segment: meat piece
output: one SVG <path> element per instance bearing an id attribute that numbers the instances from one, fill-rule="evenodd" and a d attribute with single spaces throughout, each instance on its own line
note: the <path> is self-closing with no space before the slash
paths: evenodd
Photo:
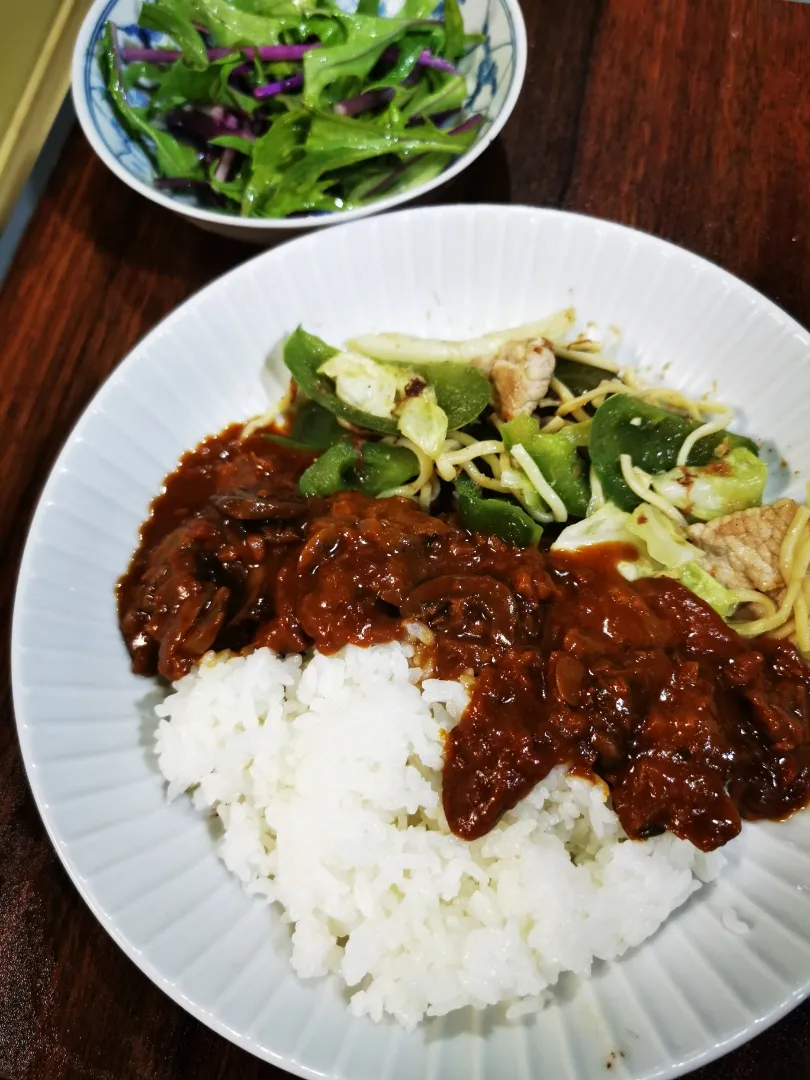
<path id="1" fill-rule="evenodd" d="M 504 420 L 511 420 L 522 414 L 531 414 L 546 394 L 555 369 L 555 358 L 548 342 L 542 338 L 528 343 L 513 342 L 503 346 L 491 360 L 475 364 L 490 378 L 493 385 L 496 411 Z"/>
<path id="2" fill-rule="evenodd" d="M 491 576 L 483 575 L 442 575 L 418 586 L 406 599 L 401 609 L 404 615 L 418 619 L 434 631 L 440 631 L 461 639 L 490 641 L 499 645 L 512 645 L 515 640 L 519 613 L 515 596 L 507 585 Z"/>
<path id="3" fill-rule="evenodd" d="M 702 565 L 723 585 L 730 589 L 753 589 L 767 594 L 782 589 L 784 584 L 779 567 L 779 555 L 782 542 L 795 516 L 798 506 L 793 500 L 784 499 L 770 505 L 738 512 L 715 519 L 707 523 L 693 525 L 688 529 L 690 539 L 707 553 Z"/>
<path id="4" fill-rule="evenodd" d="M 271 493 L 269 487 L 263 486 L 257 491 L 241 489 L 211 496 L 211 502 L 225 516 L 244 521 L 294 520 L 302 518 L 311 512 L 311 505 L 302 496 L 277 496 Z"/>

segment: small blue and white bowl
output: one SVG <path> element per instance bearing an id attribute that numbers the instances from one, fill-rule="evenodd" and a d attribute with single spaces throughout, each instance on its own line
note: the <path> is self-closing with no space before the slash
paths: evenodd
<path id="1" fill-rule="evenodd" d="M 457 176 L 484 152 L 506 123 L 518 99 L 525 76 L 527 47 L 525 25 L 518 0 L 461 0 L 467 32 L 485 35 L 487 41 L 473 50 L 460 64 L 470 90 L 464 113 L 484 116 L 476 142 L 438 177 L 411 190 L 381 200 L 363 208 L 336 213 L 321 213 L 287 219 L 245 218 L 202 206 L 194 193 L 155 190 L 156 171 L 150 157 L 122 125 L 106 93 L 96 51 L 107 20 L 116 22 L 124 45 L 158 47 L 170 44 L 163 36 L 140 30 L 136 24 L 142 0 L 96 0 L 84 21 L 75 46 L 72 70 L 72 91 L 77 114 L 85 134 L 96 153 L 118 177 L 142 195 L 210 231 L 251 242 L 267 243 L 281 239 L 281 235 L 347 222 L 389 210 L 422 196 Z M 395 14 L 403 0 L 381 0 L 385 14 Z M 356 7 L 358 0 L 340 0 L 348 11 Z"/>

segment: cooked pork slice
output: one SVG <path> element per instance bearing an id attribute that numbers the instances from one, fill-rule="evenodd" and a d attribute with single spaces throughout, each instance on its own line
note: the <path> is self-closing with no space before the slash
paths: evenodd
<path id="1" fill-rule="evenodd" d="M 531 414 L 547 393 L 555 369 L 555 359 L 549 343 L 544 338 L 527 343 L 514 342 L 503 346 L 494 357 L 476 362 L 475 366 L 490 378 L 493 386 L 496 411 L 504 420 L 511 420 L 522 414 Z"/>
<path id="2" fill-rule="evenodd" d="M 689 529 L 690 539 L 707 553 L 702 565 L 723 585 L 730 589 L 751 589 L 770 594 L 781 589 L 784 584 L 779 567 L 779 555 L 782 542 L 795 516 L 798 506 L 793 500 L 784 499 L 772 504 L 716 518 L 710 522 L 692 525 Z"/>

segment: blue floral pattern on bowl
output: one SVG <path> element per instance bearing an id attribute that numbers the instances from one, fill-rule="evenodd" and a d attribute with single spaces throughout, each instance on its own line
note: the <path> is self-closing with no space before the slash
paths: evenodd
<path id="1" fill-rule="evenodd" d="M 142 0 L 109 0 L 95 4 L 80 40 L 86 38 L 79 86 L 79 66 L 74 62 L 74 96 L 83 95 L 87 116 L 82 115 L 81 102 L 76 101 L 80 119 L 85 123 L 88 117 L 98 141 L 126 176 L 151 188 L 157 172 L 152 160 L 143 147 L 122 125 L 108 97 L 98 59 L 98 45 L 107 21 L 111 19 L 118 25 L 121 44 L 139 47 L 165 47 L 171 43 L 164 35 L 137 27 L 137 20 Z M 478 113 L 485 117 L 475 145 L 464 156 L 463 161 L 475 154 L 475 148 L 490 141 L 493 129 L 512 92 L 518 63 L 518 42 L 525 37 L 521 24 L 519 34 L 516 22 L 520 15 L 516 0 L 461 0 L 467 32 L 485 35 L 486 41 L 472 49 L 460 65 L 468 84 L 469 94 L 465 107 L 465 114 Z M 161 192 L 163 202 L 168 197 L 179 209 L 199 207 L 198 197 L 189 192 Z M 387 15 L 395 15 L 403 0 L 381 0 L 381 11 Z M 357 0 L 338 0 L 346 11 L 356 8 Z M 443 13 L 444 0 L 437 7 L 437 18 Z M 132 93 L 132 104 L 144 104 Z M 410 194 L 415 198 L 420 188 Z"/>

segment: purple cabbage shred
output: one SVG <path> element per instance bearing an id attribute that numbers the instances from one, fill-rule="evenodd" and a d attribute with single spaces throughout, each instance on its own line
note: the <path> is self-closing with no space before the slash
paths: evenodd
<path id="1" fill-rule="evenodd" d="M 394 97 L 394 90 L 390 87 L 368 91 L 338 103 L 333 107 L 333 111 L 340 115 L 349 117 L 354 116 L 389 103 Z"/>
<path id="2" fill-rule="evenodd" d="M 265 99 L 288 91 L 292 91 L 303 88 L 304 83 L 304 79 L 303 75 L 294 75 L 282 80 L 257 87 L 253 90 L 253 96 L 258 99 Z"/>
<path id="3" fill-rule="evenodd" d="M 252 61 L 258 53 L 258 59 L 267 62 L 280 62 L 300 60 L 310 51 L 321 47 L 319 41 L 305 44 L 251 47 L 220 47 L 207 50 L 208 61 L 215 61 L 235 54 L 239 54 Z M 182 58 L 180 50 L 164 49 L 150 49 L 131 47 L 125 47 L 120 50 L 121 59 L 125 62 L 173 63 Z"/>

